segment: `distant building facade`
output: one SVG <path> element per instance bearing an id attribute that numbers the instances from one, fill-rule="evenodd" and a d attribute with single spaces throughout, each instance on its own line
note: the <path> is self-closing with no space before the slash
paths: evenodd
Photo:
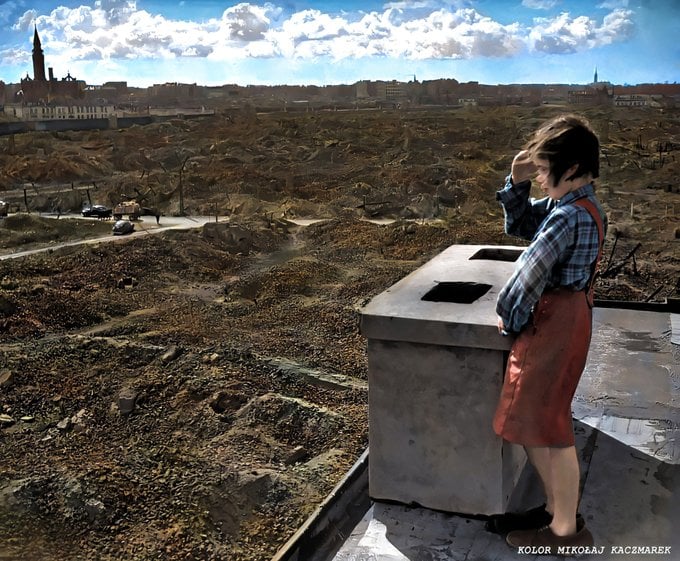
<path id="1" fill-rule="evenodd" d="M 568 93 L 568 101 L 570 104 L 583 105 L 605 105 L 610 103 L 611 97 L 606 87 L 590 87 L 589 86 L 576 90 L 570 90 Z"/>
<path id="2" fill-rule="evenodd" d="M 63 105 L 57 104 L 44 105 L 40 104 L 11 103 L 4 106 L 4 113 L 9 116 L 24 121 L 31 121 L 95 119 L 106 119 L 115 113 L 115 107 L 112 105 L 96 105 L 74 104 Z"/>
<path id="3" fill-rule="evenodd" d="M 402 101 L 406 99 L 406 95 L 405 93 L 404 86 L 401 82 L 393 81 L 391 82 L 386 82 L 384 85 L 384 99 L 390 101 Z"/>
<path id="4" fill-rule="evenodd" d="M 128 89 L 127 82 L 122 81 L 120 82 L 107 82 L 101 85 L 90 85 L 86 86 L 83 92 L 83 98 L 86 103 L 96 104 L 119 103 L 121 99 L 126 100 L 128 93 Z"/>
<path id="5" fill-rule="evenodd" d="M 148 89 L 147 95 L 151 101 L 160 105 L 172 105 L 181 104 L 203 98 L 201 87 L 194 83 L 190 84 L 175 82 L 169 82 L 162 84 L 155 84 Z"/>
<path id="6" fill-rule="evenodd" d="M 637 95 L 633 94 L 631 95 L 618 95 L 614 96 L 614 105 L 618 107 L 643 107 L 648 105 L 648 100 L 649 96 L 645 95 Z"/>

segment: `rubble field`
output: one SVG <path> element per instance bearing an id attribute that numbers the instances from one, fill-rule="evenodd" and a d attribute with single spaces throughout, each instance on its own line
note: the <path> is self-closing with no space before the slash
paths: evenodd
<path id="1" fill-rule="evenodd" d="M 368 444 L 366 343 L 359 332 L 359 309 L 373 297 L 451 244 L 526 244 L 503 233 L 503 214 L 494 197 L 525 138 L 540 122 L 566 108 L 545 106 L 408 111 L 364 111 L 258 114 L 246 109 L 199 120 L 175 120 L 122 130 L 24 134 L 0 138 L 0 197 L 12 203 L 10 217 L 0 220 L 0 255 L 20 248 L 50 246 L 48 251 L 0 263 L 0 559 L 53 561 L 90 560 L 269 560 L 348 471 Z M 680 152 L 680 110 L 585 108 L 604 148 L 598 192 L 610 221 L 596 297 L 603 299 L 659 302 L 680 296 L 680 204 L 677 182 Z M 63 242 L 110 233 L 110 222 L 47 217 L 52 211 L 77 212 L 87 200 L 109 206 L 126 197 L 169 214 L 217 215 L 221 221 L 188 231 L 173 230 L 106 243 L 63 247 Z M 292 219 L 325 219 L 301 226 Z"/>

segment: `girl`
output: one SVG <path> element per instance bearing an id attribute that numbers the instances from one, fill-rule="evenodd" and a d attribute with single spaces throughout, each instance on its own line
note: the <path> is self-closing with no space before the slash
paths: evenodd
<path id="1" fill-rule="evenodd" d="M 585 365 L 591 336 L 593 279 L 605 234 L 606 218 L 595 196 L 593 182 L 599 175 L 599 141 L 587 122 L 576 115 L 563 115 L 551 120 L 540 127 L 513 161 L 510 175 L 497 197 L 504 209 L 506 232 L 533 240 L 519 259 L 514 273 L 500 292 L 497 303 L 499 332 L 517 334 L 507 364 L 503 388 L 493 422 L 495 432 L 507 440 L 524 446 L 529 460 L 536 469 L 546 494 L 546 504 L 523 515 L 491 518 L 491 531 L 509 531 L 506 540 L 512 547 L 543 546 L 543 551 L 556 553 L 559 546 L 593 546 L 593 537 L 577 514 L 579 495 L 579 466 L 576 453 L 571 412 L 571 402 Z M 533 175 L 547 197 L 539 200 L 529 198 Z"/>

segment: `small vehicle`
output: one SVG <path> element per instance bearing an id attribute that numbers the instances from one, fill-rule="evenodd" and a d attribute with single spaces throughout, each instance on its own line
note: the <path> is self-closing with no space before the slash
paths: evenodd
<path id="1" fill-rule="evenodd" d="M 112 210 L 104 205 L 89 205 L 82 208 L 82 216 L 85 217 L 110 218 L 112 215 Z"/>
<path id="2" fill-rule="evenodd" d="M 128 215 L 129 220 L 136 220 L 140 218 L 141 212 L 141 208 L 139 204 L 135 201 L 131 200 L 132 201 L 125 201 L 118 204 L 113 208 L 113 217 L 117 220 L 121 220 L 123 217 L 123 215 Z"/>
<path id="3" fill-rule="evenodd" d="M 0 200 L 0 217 L 5 217 L 8 215 L 9 205 L 7 202 Z"/>
<path id="4" fill-rule="evenodd" d="M 113 226 L 112 231 L 112 235 L 125 235 L 130 234 L 134 232 L 134 224 L 128 220 L 117 220 Z"/>

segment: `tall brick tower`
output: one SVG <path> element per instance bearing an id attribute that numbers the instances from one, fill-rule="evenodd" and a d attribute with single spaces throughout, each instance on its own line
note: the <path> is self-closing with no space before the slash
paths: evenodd
<path id="1" fill-rule="evenodd" d="M 37 25 L 34 28 L 33 51 L 32 49 L 33 70 L 34 74 L 32 79 L 39 81 L 46 81 L 44 62 L 44 56 L 37 30 Z"/>

